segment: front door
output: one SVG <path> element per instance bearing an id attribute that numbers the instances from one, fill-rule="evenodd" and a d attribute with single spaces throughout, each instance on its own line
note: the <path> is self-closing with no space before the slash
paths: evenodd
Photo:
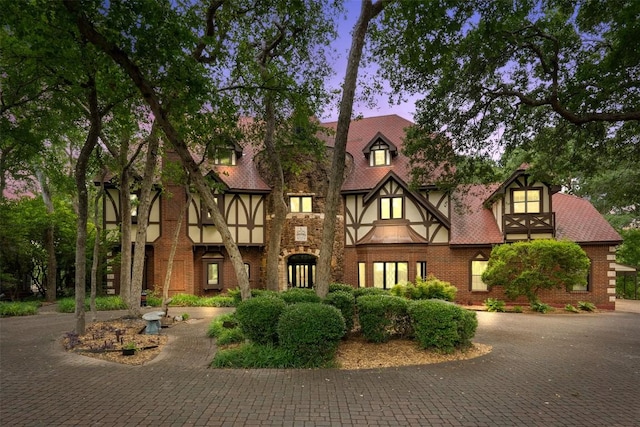
<path id="1" fill-rule="evenodd" d="M 302 254 L 298 254 L 296 255 L 292 255 L 288 260 L 288 283 L 289 287 L 308 288 L 313 288 L 315 277 L 316 257 L 312 255 Z"/>

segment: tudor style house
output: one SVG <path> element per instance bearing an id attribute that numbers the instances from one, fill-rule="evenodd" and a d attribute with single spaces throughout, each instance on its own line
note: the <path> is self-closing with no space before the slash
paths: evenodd
<path id="1" fill-rule="evenodd" d="M 449 193 L 430 185 L 416 190 L 409 187 L 410 173 L 409 161 L 401 152 L 405 129 L 413 124 L 395 114 L 352 121 L 347 146 L 348 157 L 332 265 L 333 280 L 359 287 L 389 288 L 398 283 L 431 274 L 458 287 L 457 302 L 461 304 L 481 304 L 488 297 L 505 299 L 500 287 L 489 291 L 481 279 L 493 245 L 540 238 L 566 239 L 579 243 L 592 261 L 586 286 L 579 289 L 544 291 L 540 295 L 542 301 L 556 305 L 589 301 L 604 309 L 615 308 L 615 249 L 622 239 L 588 201 L 559 192 L 559 187 L 532 180 L 524 165 L 504 182 L 489 186 L 468 186 Z M 186 215 L 179 232 L 170 288 L 170 294 L 183 293 L 211 295 L 236 287 L 235 274 L 218 231 L 195 193 L 186 207 L 187 195 L 183 186 L 164 184 L 164 193 L 154 193 L 147 236 L 145 289 L 153 289 L 163 284 L 176 225 L 183 210 Z M 205 173 L 220 184 L 216 198 L 242 254 L 253 289 L 263 287 L 271 217 L 268 170 L 260 166 L 259 155 L 249 143 L 245 147 L 234 144 L 216 153 Z M 308 171 L 287 180 L 289 208 L 282 236 L 279 260 L 280 287 L 313 287 L 322 231 L 324 198 L 327 183 L 326 164 L 317 161 Z M 121 214 L 118 206 L 118 189 L 109 185 L 104 210 L 106 229 L 118 230 Z M 110 271 L 107 276 L 108 289 L 112 294 L 118 291 L 118 271 Z M 336 123 L 325 123 L 326 128 L 335 129 Z M 332 141 L 328 139 L 327 146 L 331 153 Z"/>

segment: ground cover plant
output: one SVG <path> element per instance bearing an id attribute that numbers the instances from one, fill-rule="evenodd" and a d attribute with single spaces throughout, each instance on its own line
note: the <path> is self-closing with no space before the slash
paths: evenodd
<path id="1" fill-rule="evenodd" d="M 96 298 L 96 311 L 126 310 L 127 307 L 123 300 L 118 296 L 101 296 Z M 75 313 L 75 298 L 64 298 L 57 301 L 58 303 L 57 311 L 63 313 Z M 89 311 L 90 301 L 88 297 L 85 301 L 85 310 Z"/>
<path id="2" fill-rule="evenodd" d="M 26 302 L 0 302 L 0 317 L 24 316 L 37 314 L 38 309 L 42 304 L 38 301 L 30 301 Z"/>

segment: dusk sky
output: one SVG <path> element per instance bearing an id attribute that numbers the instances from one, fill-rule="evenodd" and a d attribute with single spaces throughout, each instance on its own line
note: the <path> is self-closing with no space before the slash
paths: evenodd
<path id="1" fill-rule="evenodd" d="M 346 60 L 348 56 L 351 40 L 351 33 L 359 15 L 361 6 L 361 0 L 345 0 L 346 19 L 338 18 L 338 28 L 339 36 L 334 45 L 339 58 L 335 65 L 335 70 L 336 74 L 333 79 L 331 85 L 332 88 L 338 88 L 343 80 L 346 69 Z M 420 99 L 420 97 L 412 97 L 406 102 L 399 105 L 390 105 L 387 95 L 379 95 L 377 98 L 377 106 L 373 108 L 363 103 L 354 103 L 353 116 L 371 117 L 392 114 L 396 114 L 406 119 L 413 121 L 413 115 L 415 111 L 414 103 L 416 99 Z M 325 117 L 322 117 L 322 121 L 335 121 L 338 117 L 338 106 L 331 106 L 325 112 Z M 373 71 L 369 70 L 363 70 L 361 67 L 359 74 L 359 79 L 363 79 L 364 74 L 372 75 Z"/>

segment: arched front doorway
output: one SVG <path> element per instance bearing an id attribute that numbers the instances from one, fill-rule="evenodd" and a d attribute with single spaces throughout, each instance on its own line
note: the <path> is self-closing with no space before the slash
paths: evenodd
<path id="1" fill-rule="evenodd" d="M 298 254 L 288 257 L 288 283 L 289 287 L 308 288 L 313 288 L 315 280 L 316 260 L 315 256 L 307 254 Z"/>

